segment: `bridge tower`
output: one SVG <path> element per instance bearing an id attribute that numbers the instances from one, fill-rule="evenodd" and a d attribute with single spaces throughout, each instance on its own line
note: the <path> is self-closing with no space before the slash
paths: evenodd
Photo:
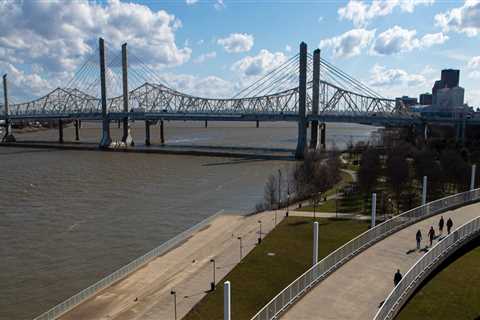
<path id="1" fill-rule="evenodd" d="M 128 119 L 129 105 L 128 77 L 128 68 L 127 47 L 127 43 L 122 44 L 122 78 L 123 100 L 123 111 L 124 115 L 123 120 L 123 131 L 122 140 L 127 146 L 129 145 L 133 146 L 133 138 L 131 137 Z"/>
<path id="2" fill-rule="evenodd" d="M 4 104 L 5 122 L 5 134 L 3 138 L 2 137 L 2 142 L 15 142 L 15 138 L 11 132 L 11 124 L 9 118 L 9 111 L 8 96 L 7 79 L 7 75 L 6 73 L 3 77 L 4 100 Z"/>
<path id="3" fill-rule="evenodd" d="M 319 95 L 320 73 L 320 50 L 316 49 L 313 54 L 313 74 L 312 97 L 312 115 L 314 116 L 319 114 Z M 318 120 L 313 120 L 311 124 L 311 129 L 310 148 L 316 149 L 318 145 L 318 137 L 319 125 Z"/>
<path id="4" fill-rule="evenodd" d="M 111 142 L 109 123 L 108 113 L 107 106 L 106 77 L 105 70 L 105 56 L 104 39 L 99 37 L 99 46 L 100 68 L 101 90 L 102 119 L 102 135 L 101 140 L 99 146 L 101 148 L 107 148 L 110 146 Z"/>
<path id="5" fill-rule="evenodd" d="M 299 69 L 299 88 L 298 111 L 298 130 L 297 145 L 295 155 L 296 159 L 303 159 L 306 146 L 306 138 L 307 134 L 306 121 L 306 93 L 307 71 L 307 45 L 304 41 L 300 44 Z"/>

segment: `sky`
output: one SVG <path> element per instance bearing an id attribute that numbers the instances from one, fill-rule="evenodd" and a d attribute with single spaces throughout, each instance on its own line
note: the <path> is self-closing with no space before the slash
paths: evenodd
<path id="1" fill-rule="evenodd" d="M 18 103 L 42 96 L 68 82 L 83 63 L 95 55 L 99 36 L 103 37 L 111 50 L 119 50 L 122 43 L 127 42 L 129 50 L 158 74 L 163 82 L 177 90 L 196 95 L 210 97 L 230 97 L 247 85 L 282 64 L 298 52 L 299 42 L 307 42 L 309 52 L 320 47 L 322 57 L 369 86 L 386 98 L 404 95 L 416 96 L 424 92 L 430 92 L 435 80 L 439 78 L 441 69 L 456 68 L 461 70 L 460 84 L 466 90 L 466 103 L 480 107 L 480 0 L 454 1 L 436 0 L 316 1 L 179 0 L 161 1 L 13 1 L 7 0 L 0 3 L 0 72 L 8 74 L 11 102 Z"/>

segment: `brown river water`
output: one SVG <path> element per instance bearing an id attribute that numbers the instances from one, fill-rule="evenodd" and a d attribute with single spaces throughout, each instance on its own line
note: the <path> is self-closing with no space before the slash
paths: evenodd
<path id="1" fill-rule="evenodd" d="M 291 164 L 285 161 L 263 160 L 243 160 L 227 158 L 133 153 L 120 153 L 0 147 L 0 320 L 31 319 L 205 218 L 221 210 L 226 212 L 249 213 L 262 198 L 265 180 L 272 173 Z M 282 148 L 295 149 L 297 127 L 292 123 L 279 123 L 263 124 L 257 129 L 254 123 L 210 123 L 206 129 L 203 123 L 166 123 L 165 132 L 168 145 L 198 145 Z M 376 127 L 330 123 L 327 128 L 327 141 L 342 149 L 349 140 L 367 140 Z M 44 130 L 15 135 L 20 140 L 57 140 L 57 130 Z M 98 142 L 99 129 L 97 124 L 86 124 L 81 130 L 81 141 Z M 142 124 L 135 123 L 134 137 L 139 144 L 143 143 L 144 138 Z M 151 126 L 152 144 L 159 143 L 158 126 Z M 74 130 L 68 126 L 64 134 L 66 141 L 74 141 Z M 113 139 L 121 137 L 120 130 L 112 125 Z"/>

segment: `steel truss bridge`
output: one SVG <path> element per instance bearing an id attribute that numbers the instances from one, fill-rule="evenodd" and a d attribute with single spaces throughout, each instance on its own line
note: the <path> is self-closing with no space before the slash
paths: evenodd
<path id="1" fill-rule="evenodd" d="M 306 128 L 308 123 L 312 124 L 310 147 L 316 147 L 318 140 L 318 129 L 325 130 L 325 126 L 319 127 L 318 123 L 333 122 L 346 122 L 386 126 L 403 126 L 422 125 L 426 121 L 417 113 L 411 113 L 401 104 L 392 99 L 383 98 L 371 89 L 320 57 L 320 50 L 315 50 L 313 55 L 308 54 L 305 42 L 301 44 L 299 53 L 231 98 L 207 98 L 190 95 L 173 89 L 160 81 L 150 72 L 138 73 L 127 61 L 126 43 L 122 47 L 121 62 L 117 64 L 122 74 L 120 81 L 112 76 L 115 62 L 106 65 L 103 39 L 99 40 L 100 62 L 96 80 L 82 87 L 80 79 L 89 67 L 84 65 L 66 88 L 58 88 L 36 100 L 8 105 L 6 76 L 4 76 L 4 111 L 0 115 L 0 119 L 9 124 L 21 121 L 41 121 L 57 119 L 61 122 L 65 120 L 103 121 L 103 135 L 100 146 L 107 147 L 110 142 L 109 122 L 113 120 L 124 120 L 124 141 L 128 134 L 128 121 L 139 120 L 147 123 L 166 120 L 256 121 L 298 121 L 299 128 L 297 156 L 301 157 L 306 147 Z M 108 80 L 122 84 L 119 93 L 116 97 L 108 98 L 106 92 Z M 129 92 L 128 86 L 130 70 L 139 85 Z M 93 92 L 100 87 L 100 97 Z M 7 135 L 11 133 L 11 129 L 7 129 Z M 142 65 L 144 71 L 149 67 Z M 149 82 L 153 78 L 156 82 Z M 324 131 L 321 136 L 324 140 Z"/>

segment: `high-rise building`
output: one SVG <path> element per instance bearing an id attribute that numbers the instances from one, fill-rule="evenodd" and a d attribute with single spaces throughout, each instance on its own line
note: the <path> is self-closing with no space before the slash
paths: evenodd
<path id="1" fill-rule="evenodd" d="M 445 69 L 441 71 L 441 80 L 437 80 L 434 85 L 432 89 L 432 106 L 438 109 L 450 109 L 464 106 L 464 90 L 459 84 L 460 71 L 455 69 Z"/>
<path id="2" fill-rule="evenodd" d="M 445 69 L 441 71 L 441 80 L 445 83 L 448 88 L 451 88 L 459 86 L 459 82 L 460 70 L 452 69 Z"/>
<path id="3" fill-rule="evenodd" d="M 432 99 L 432 94 L 428 93 L 422 93 L 424 94 L 420 94 L 419 99 L 420 105 L 431 105 L 433 100 Z"/>

